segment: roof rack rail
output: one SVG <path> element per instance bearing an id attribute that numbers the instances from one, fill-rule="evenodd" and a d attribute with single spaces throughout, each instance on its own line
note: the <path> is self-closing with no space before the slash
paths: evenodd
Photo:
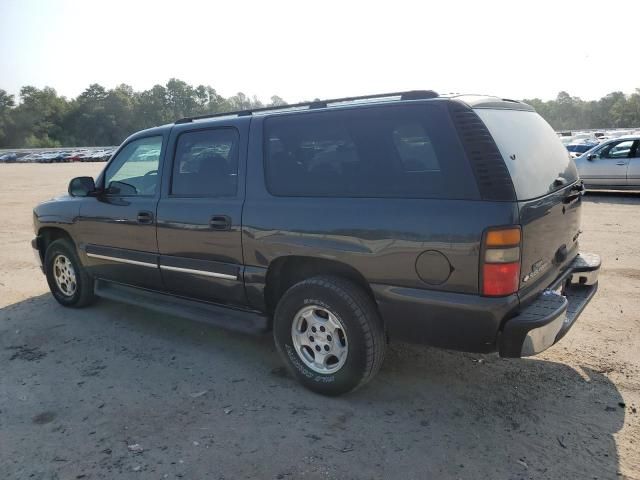
<path id="1" fill-rule="evenodd" d="M 436 98 L 439 96 L 434 90 L 411 90 L 413 91 L 395 92 L 360 96 L 321 100 L 317 100 L 279 106 L 263 107 L 259 108 L 227 112 L 223 112 L 182 118 L 174 122 L 180 124 L 189 123 L 195 120 L 236 115 L 237 116 L 249 116 L 255 113 L 293 109 L 307 107 L 308 109 L 325 108 L 330 104 L 353 102 L 365 100 L 379 99 L 393 97 L 400 97 L 400 100 L 416 100 Z"/>

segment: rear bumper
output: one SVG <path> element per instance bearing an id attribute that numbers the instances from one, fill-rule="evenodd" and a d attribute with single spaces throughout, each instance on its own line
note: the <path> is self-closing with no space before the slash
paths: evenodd
<path id="1" fill-rule="evenodd" d="M 507 297 L 485 297 L 474 294 L 466 294 L 375 284 L 370 284 L 375 297 L 389 337 L 393 341 L 401 341 L 469 352 L 487 353 L 496 351 L 496 338 L 505 318 L 518 308 L 519 302 L 518 296 L 514 294 Z"/>
<path id="2" fill-rule="evenodd" d="M 597 255 L 580 254 L 576 257 L 569 267 L 545 291 L 526 303 L 526 307 L 521 309 L 521 299 L 515 294 L 505 297 L 485 297 L 477 295 L 410 288 L 378 284 L 370 284 L 390 339 L 470 352 L 488 353 L 498 351 L 503 357 L 518 357 L 536 354 L 553 345 L 567 332 L 596 291 L 600 260 Z M 564 296 L 554 290 L 564 289 Z"/>
<path id="3" fill-rule="evenodd" d="M 505 324 L 498 341 L 498 349 L 501 356 L 506 357 L 523 357 L 538 354 L 556 343 L 567 333 L 596 292 L 598 276 L 601 263 L 599 256 L 592 254 L 579 254 L 574 260 L 565 273 L 521 311 L 518 315 L 508 320 Z"/>

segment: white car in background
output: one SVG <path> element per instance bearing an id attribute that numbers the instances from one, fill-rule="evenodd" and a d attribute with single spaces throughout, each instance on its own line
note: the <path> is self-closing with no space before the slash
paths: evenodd
<path id="1" fill-rule="evenodd" d="M 628 135 L 606 141 L 598 145 L 577 158 L 575 160 L 580 176 L 584 181 L 586 189 L 640 190 L 640 135 Z"/>

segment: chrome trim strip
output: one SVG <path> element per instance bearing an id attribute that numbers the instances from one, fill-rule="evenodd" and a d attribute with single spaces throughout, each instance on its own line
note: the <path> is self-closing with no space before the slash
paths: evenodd
<path id="1" fill-rule="evenodd" d="M 232 280 L 236 280 L 238 279 L 237 275 L 231 275 L 213 272 L 193 269 L 177 267 L 165 265 L 160 265 L 161 269 L 183 273 L 187 273 L 192 274 L 212 277 Z"/>
<path id="2" fill-rule="evenodd" d="M 159 265 L 145 262 L 131 260 L 122 258 L 96 254 L 87 252 L 86 255 L 91 258 L 94 258 L 106 260 L 123 263 L 141 266 L 148 267 L 157 268 Z"/>

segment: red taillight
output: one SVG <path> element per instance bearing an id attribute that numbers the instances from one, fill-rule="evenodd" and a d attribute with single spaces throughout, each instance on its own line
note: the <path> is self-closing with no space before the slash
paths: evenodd
<path id="1" fill-rule="evenodd" d="M 504 296 L 512 294 L 518 290 L 520 270 L 520 262 L 513 263 L 498 264 L 484 264 L 482 272 L 483 274 L 483 295 L 490 296 Z"/>
<path id="2" fill-rule="evenodd" d="M 486 232 L 483 239 L 481 266 L 481 276 L 482 294 L 486 296 L 506 296 L 517 292 L 519 284 L 520 270 L 520 253 L 521 231 L 519 226 L 512 227 L 493 228 Z"/>

